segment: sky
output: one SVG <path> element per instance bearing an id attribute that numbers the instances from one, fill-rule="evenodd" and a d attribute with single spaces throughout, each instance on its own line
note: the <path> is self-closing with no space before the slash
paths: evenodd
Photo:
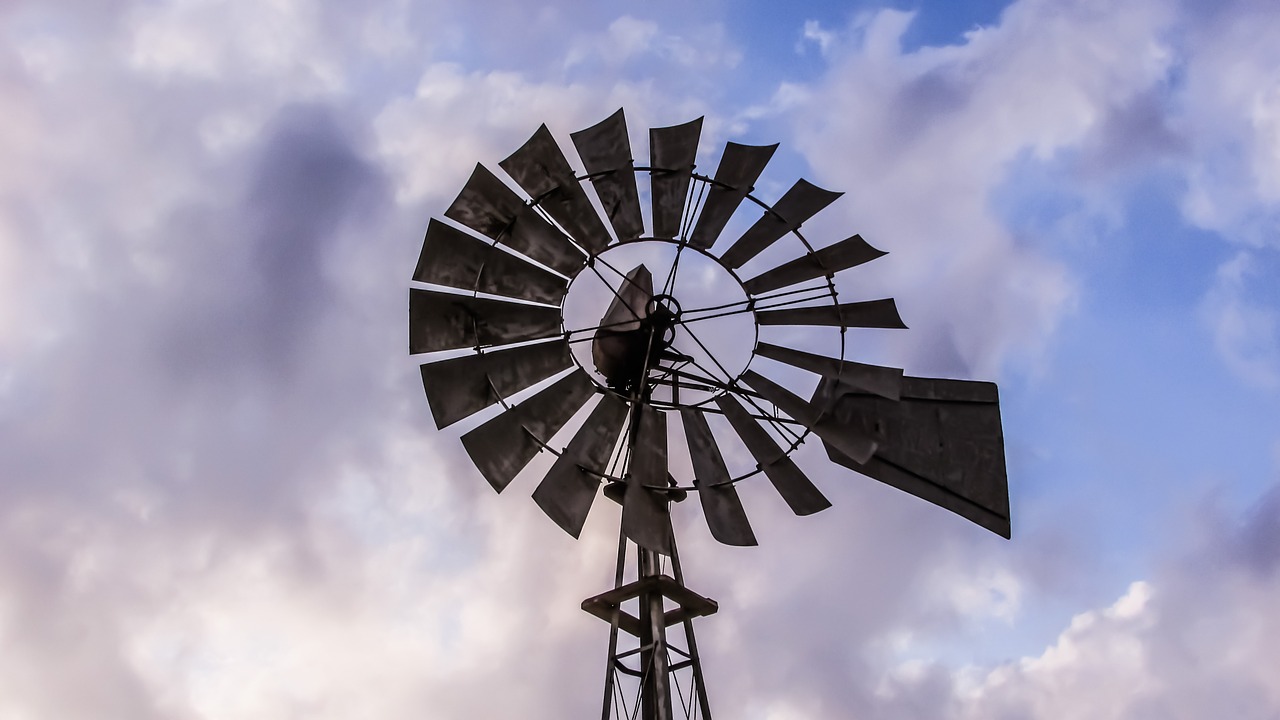
<path id="1" fill-rule="evenodd" d="M 1030 0 L 965 2 L 487 2 L 279 0 L 4 0 L 0 15 L 0 720 L 588 717 L 599 710 L 607 628 L 578 605 L 611 585 L 618 513 L 600 503 L 576 542 L 530 503 L 531 477 L 495 495 L 463 454 L 456 430 L 435 430 L 406 341 L 406 294 L 426 223 L 444 211 L 478 160 L 493 167 L 545 122 L 560 141 L 624 107 L 640 160 L 645 129 L 705 117 L 699 167 L 712 168 L 725 141 L 781 145 L 756 194 L 775 201 L 798 176 L 846 194 L 805 228 L 820 245 L 857 231 L 888 255 L 858 271 L 859 293 L 895 298 L 910 331 L 865 331 L 850 354 L 919 374 L 999 382 L 1014 521 L 1011 541 L 829 463 L 810 442 L 799 459 L 835 507 L 796 519 L 765 485 L 741 489 L 761 546 L 735 549 L 714 543 L 689 502 L 675 508 L 687 583 L 722 608 L 696 628 L 715 715 L 751 719 L 1277 718 L 1280 709 L 1280 283 L 1280 12 L 1271 0 Z"/>

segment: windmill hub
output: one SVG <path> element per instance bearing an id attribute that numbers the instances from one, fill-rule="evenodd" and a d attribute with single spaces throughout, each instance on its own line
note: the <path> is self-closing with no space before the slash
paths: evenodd
<path id="1" fill-rule="evenodd" d="M 578 364 L 601 386 L 628 396 L 647 377 L 646 388 L 658 402 L 698 403 L 709 400 L 724 390 L 702 380 L 710 377 L 722 381 L 740 376 L 750 363 L 758 332 L 747 306 L 751 300 L 739 280 L 705 252 L 674 240 L 642 239 L 612 246 L 596 258 L 596 270 L 586 269 L 571 282 L 563 308 L 566 328 L 600 328 L 588 342 L 574 342 L 571 347 Z"/>

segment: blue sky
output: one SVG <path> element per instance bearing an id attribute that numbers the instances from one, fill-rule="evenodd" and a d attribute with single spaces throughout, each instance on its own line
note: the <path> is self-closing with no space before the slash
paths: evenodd
<path id="1" fill-rule="evenodd" d="M 799 176 L 846 194 L 805 228 L 822 245 L 857 231 L 890 255 L 853 272 L 849 293 L 895 297 L 911 331 L 857 333 L 849 352 L 913 372 L 1000 382 L 1015 532 L 1008 542 L 915 499 L 822 462 L 821 448 L 805 447 L 800 459 L 835 506 L 811 518 L 793 518 L 765 486 L 741 489 L 762 546 L 747 550 L 716 545 L 689 507 L 676 510 L 690 585 L 721 602 L 721 613 L 698 624 L 713 707 L 722 718 L 1272 718 L 1280 713 L 1280 619 L 1280 232 L 1280 13 L 1266 0 L 767 3 L 490 3 L 378 0 L 357 7 L 325 1 L 16 2 L 0 5 L 0 626 L 0 718 L 567 717 L 596 709 L 606 630 L 577 606 L 609 583 L 617 512 L 596 508 L 580 541 L 569 539 L 530 503 L 531 475 L 496 496 L 472 468 L 453 431 L 436 432 L 404 341 L 406 290 L 428 218 L 441 215 L 478 160 L 494 167 L 545 121 L 560 142 L 623 106 L 640 156 L 646 129 L 706 116 L 699 165 L 712 168 L 725 141 L 782 144 L 758 187 L 772 201 Z"/>

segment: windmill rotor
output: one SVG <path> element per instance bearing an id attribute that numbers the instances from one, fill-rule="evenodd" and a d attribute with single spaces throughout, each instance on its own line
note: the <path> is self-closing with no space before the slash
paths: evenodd
<path id="1" fill-rule="evenodd" d="M 585 608 L 653 645 L 671 624 L 683 623 L 692 647 L 691 617 L 715 611 L 714 603 L 660 580 L 661 558 L 671 558 L 679 575 L 669 504 L 695 493 L 712 538 L 727 545 L 755 545 L 757 541 L 737 486 L 762 475 L 797 516 L 819 512 L 832 504 L 791 457 L 807 438 L 819 439 L 833 462 L 949 510 L 1007 538 L 1010 534 L 1008 494 L 997 392 L 994 383 L 909 377 L 902 370 L 845 358 L 845 334 L 851 329 L 905 329 L 893 298 L 844 298 L 835 277 L 886 255 L 856 234 L 815 249 L 800 228 L 842 195 L 799 179 L 772 205 L 755 196 L 755 185 L 778 147 L 727 143 L 712 175 L 695 169 L 703 119 L 649 130 L 649 165 L 636 165 L 622 109 L 596 125 L 569 135 L 582 170 L 577 171 L 545 124 L 499 165 L 509 183 L 479 163 L 441 219 L 430 220 L 409 295 L 409 349 L 422 356 L 421 375 L 432 417 L 439 429 L 486 412 L 494 413 L 462 434 L 462 444 L 483 477 L 500 493 L 542 452 L 555 456 L 532 490 L 534 502 L 562 529 L 577 538 L 600 491 L 622 505 L 620 565 L 615 590 L 583 603 Z M 825 355 L 793 339 L 799 330 L 834 333 L 839 352 Z M 625 539 L 638 546 L 639 578 L 631 585 L 621 584 Z M 670 718 L 670 697 L 647 700 L 644 717 Z M 692 476 L 675 478 L 670 454 L 687 452 Z M 762 211 L 742 232 L 727 232 L 751 205 Z M 698 610 L 663 619 L 661 598 Z M 586 415 L 565 444 L 552 444 L 573 418 Z M 817 386 L 805 395 L 790 390 L 797 373 Z M 621 601 L 638 597 L 644 612 L 626 616 Z M 725 457 L 750 457 L 753 464 L 735 472 Z M 678 426 L 686 447 L 669 448 L 669 431 Z M 641 695 L 668 693 L 651 682 Z"/>

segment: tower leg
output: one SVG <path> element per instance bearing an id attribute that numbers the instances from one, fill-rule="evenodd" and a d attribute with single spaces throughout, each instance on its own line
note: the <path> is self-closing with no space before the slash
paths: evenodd
<path id="1" fill-rule="evenodd" d="M 696 594 L 684 587 L 677 556 L 673 555 L 671 568 L 676 578 L 663 574 L 663 555 L 637 547 L 636 580 L 623 585 L 628 541 L 620 536 L 617 570 L 613 589 L 584 601 L 583 609 L 610 623 L 609 651 L 601 720 L 711 720 L 692 624 L 692 618 L 713 614 L 719 608 L 714 601 Z M 668 628 L 680 625 L 684 631 L 684 647 L 670 643 Z M 634 638 L 632 643 L 622 642 L 625 637 Z M 634 614 L 624 606 L 634 607 Z"/>

